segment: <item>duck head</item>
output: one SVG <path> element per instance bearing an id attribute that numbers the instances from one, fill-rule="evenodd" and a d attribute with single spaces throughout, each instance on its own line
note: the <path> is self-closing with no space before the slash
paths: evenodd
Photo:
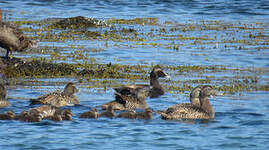
<path id="1" fill-rule="evenodd" d="M 203 86 L 200 93 L 200 97 L 202 98 L 207 97 L 222 96 L 223 96 L 223 93 L 220 92 L 216 90 L 216 89 L 209 85 L 204 85 L 206 86 Z"/>
<path id="2" fill-rule="evenodd" d="M 70 82 L 65 86 L 63 93 L 63 94 L 67 96 L 72 96 L 73 94 L 78 92 L 78 89 L 76 88 L 74 83 Z"/>
<path id="3" fill-rule="evenodd" d="M 194 106 L 200 107 L 200 94 L 203 86 L 198 86 L 196 87 L 191 91 L 190 96 L 190 100 L 191 104 L 196 105 Z"/>
<path id="4" fill-rule="evenodd" d="M 154 78 L 159 79 L 157 78 L 165 77 L 169 79 L 170 79 L 170 76 L 162 70 L 159 66 L 155 66 L 151 72 L 150 74 L 150 78 Z"/>

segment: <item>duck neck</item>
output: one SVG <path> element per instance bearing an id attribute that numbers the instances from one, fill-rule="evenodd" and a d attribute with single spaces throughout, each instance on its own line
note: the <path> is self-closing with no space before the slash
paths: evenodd
<path id="1" fill-rule="evenodd" d="M 155 77 L 151 77 L 150 80 L 150 85 L 155 89 L 159 89 L 161 92 L 163 89 L 160 84 L 158 80 L 159 79 Z"/>
<path id="2" fill-rule="evenodd" d="M 207 113 L 208 113 L 210 118 L 214 118 L 215 116 L 214 110 L 212 106 L 209 101 L 208 97 L 204 97 L 200 99 L 201 106 L 201 110 L 202 109 Z"/>
<path id="3" fill-rule="evenodd" d="M 194 97 L 190 98 L 190 100 L 191 104 L 196 106 L 199 107 L 200 107 L 200 102 L 199 98 L 195 97 Z"/>
<path id="4" fill-rule="evenodd" d="M 1 93 L 0 97 L 0 101 L 6 101 L 6 95 Z"/>

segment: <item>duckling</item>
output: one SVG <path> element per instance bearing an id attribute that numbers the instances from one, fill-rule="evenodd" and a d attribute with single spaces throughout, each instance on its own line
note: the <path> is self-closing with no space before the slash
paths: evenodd
<path id="1" fill-rule="evenodd" d="M 63 120 L 61 115 L 57 114 L 52 115 L 54 116 L 49 116 L 44 119 L 46 119 L 58 122 Z"/>
<path id="2" fill-rule="evenodd" d="M 135 110 L 131 110 L 127 112 L 123 112 L 118 115 L 117 114 L 117 118 L 122 118 L 135 119 L 136 117 L 136 111 Z"/>
<path id="3" fill-rule="evenodd" d="M 32 99 L 30 100 L 31 104 L 47 104 L 58 107 L 67 106 L 71 105 L 78 104 L 80 103 L 79 99 L 73 94 L 79 91 L 78 90 L 77 88 L 76 88 L 74 83 L 69 82 L 65 87 L 63 92 L 60 92 L 58 91 L 44 95 L 36 99 Z"/>
<path id="4" fill-rule="evenodd" d="M 30 109 L 28 113 L 30 116 L 36 114 L 38 114 L 43 118 L 41 119 L 46 118 L 50 116 L 53 116 L 58 108 L 57 108 L 53 106 L 47 105 L 43 105 L 38 107 L 32 108 Z"/>
<path id="5" fill-rule="evenodd" d="M 6 98 L 6 89 L 4 85 L 0 83 L 0 108 L 5 107 L 6 107 L 10 106 L 10 104 L 8 100 Z"/>
<path id="6" fill-rule="evenodd" d="M 144 87 L 150 87 L 148 96 L 151 98 L 155 98 L 161 96 L 162 94 L 163 96 L 165 92 L 163 88 L 160 84 L 158 80 L 158 79 L 163 77 L 170 78 L 170 76 L 163 71 L 160 67 L 156 66 L 155 66 L 151 72 L 150 75 L 150 85 L 146 85 L 140 84 L 136 85 L 126 86 L 114 88 L 114 90 L 122 95 L 127 96 L 131 95 L 135 95 L 137 89 L 140 89 Z"/>
<path id="7" fill-rule="evenodd" d="M 3 22 L 0 14 L 0 47 L 6 49 L 6 53 L 5 58 L 9 58 L 9 52 L 18 51 L 20 52 L 25 50 L 26 49 L 34 47 L 36 47 L 37 41 L 33 40 L 29 40 L 23 33 L 23 32 L 14 25 L 9 23 Z"/>
<path id="8" fill-rule="evenodd" d="M 149 87 L 139 87 L 141 88 L 136 88 L 136 93 L 135 91 L 134 95 L 126 95 L 116 92 L 115 93 L 115 98 L 116 100 L 109 102 L 103 105 L 101 105 L 102 109 L 105 110 L 110 106 L 114 106 L 112 107 L 116 110 L 124 110 L 141 109 L 146 109 L 148 106 L 146 102 L 146 99 L 149 93 Z"/>
<path id="9" fill-rule="evenodd" d="M 16 116 L 14 112 L 10 110 L 6 113 L 2 114 L 0 114 L 0 120 L 11 120 L 15 119 L 15 115 Z"/>
<path id="10" fill-rule="evenodd" d="M 72 113 L 71 109 L 66 109 L 61 112 L 63 112 L 61 116 L 63 120 L 66 120 L 71 121 L 72 119 L 73 114 Z"/>
<path id="11" fill-rule="evenodd" d="M 191 102 L 193 103 L 186 103 L 178 104 L 168 108 L 165 112 L 161 113 L 161 118 L 165 120 L 184 119 L 213 119 L 215 116 L 214 110 L 208 99 L 209 96 L 218 96 L 223 95 L 223 94 L 214 89 L 212 86 L 208 85 L 203 85 L 205 86 L 198 86 L 194 88 L 191 94 L 193 94 L 193 98 L 191 95 Z M 199 99 L 199 104 L 197 100 L 197 99 L 197 95 Z"/>
<path id="12" fill-rule="evenodd" d="M 140 119 L 151 120 L 152 118 L 152 110 L 150 108 L 146 108 L 148 109 L 144 109 L 146 110 L 143 112 L 136 113 L 135 117 L 136 119 Z"/>
<path id="13" fill-rule="evenodd" d="M 18 120 L 26 122 L 40 122 L 42 119 L 42 115 L 41 117 L 40 113 L 29 113 L 28 111 L 24 111 L 22 112 L 14 118 L 17 120 Z"/>
<path id="14" fill-rule="evenodd" d="M 90 111 L 82 113 L 79 118 L 96 118 L 94 119 L 98 118 L 99 114 L 98 116 L 98 110 L 96 108 L 92 108 Z"/>
<path id="15" fill-rule="evenodd" d="M 113 106 L 110 105 L 106 111 L 103 112 L 98 116 L 102 117 L 113 118 L 115 117 Z"/>

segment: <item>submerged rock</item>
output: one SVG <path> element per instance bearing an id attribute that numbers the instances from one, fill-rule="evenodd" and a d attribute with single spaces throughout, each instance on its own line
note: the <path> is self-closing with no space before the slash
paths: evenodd
<path id="1" fill-rule="evenodd" d="M 73 17 L 61 19 L 52 24 L 50 27 L 55 28 L 60 28 L 67 29 L 65 28 L 74 29 L 84 28 L 93 27 L 108 26 L 108 24 L 104 21 L 99 20 L 94 18 L 89 18 L 81 16 L 75 16 L 77 17 Z"/>
<path id="2" fill-rule="evenodd" d="M 0 63 L 1 69 L 2 67 L 1 73 L 7 77 L 11 78 L 14 77 L 24 77 L 47 76 L 57 76 L 70 75 L 77 72 L 74 66 L 70 64 L 62 63 L 53 63 L 45 62 L 37 60 L 27 61 L 21 60 L 23 59 L 16 58 L 4 59 L 6 58 L 2 57 L 0 59 Z"/>

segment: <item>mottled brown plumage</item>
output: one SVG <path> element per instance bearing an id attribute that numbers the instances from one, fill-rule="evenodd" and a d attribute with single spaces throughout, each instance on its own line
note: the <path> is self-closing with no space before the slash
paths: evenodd
<path id="1" fill-rule="evenodd" d="M 4 22 L 0 20 L 0 47 L 1 47 L 7 50 L 5 57 L 8 58 L 9 54 L 9 52 L 17 51 L 20 52 L 25 50 L 28 48 L 35 47 L 37 43 L 37 42 L 33 40 L 29 40 L 23 33 L 23 32 L 14 25 L 13 24 Z"/>
<path id="2" fill-rule="evenodd" d="M 40 113 L 29 113 L 29 111 L 24 111 L 22 112 L 14 118 L 17 120 L 18 120 L 26 122 L 40 122 L 42 119 L 42 115 L 41 117 Z"/>
<path id="3" fill-rule="evenodd" d="M 142 88 L 137 88 L 135 93 L 129 95 L 123 94 L 116 92 L 115 93 L 115 98 L 116 100 L 109 102 L 103 105 L 101 105 L 102 109 L 105 110 L 110 106 L 113 106 L 114 110 L 125 110 L 142 109 L 146 109 L 148 106 L 146 102 L 146 99 L 149 93 L 149 87 L 144 87 Z"/>
<path id="4" fill-rule="evenodd" d="M 6 89 L 4 85 L 0 83 L 0 108 L 5 107 L 6 107 L 10 106 L 10 104 L 8 100 L 6 98 Z"/>
<path id="5" fill-rule="evenodd" d="M 37 99 L 31 99 L 31 104 L 47 104 L 58 107 L 74 105 L 75 104 L 79 104 L 80 102 L 78 98 L 73 94 L 79 91 L 78 90 L 77 88 L 76 88 L 74 83 L 69 82 L 65 87 L 64 91 L 62 92 L 57 91 L 52 93 L 47 94 L 42 96 Z"/>
<path id="6" fill-rule="evenodd" d="M 161 118 L 167 120 L 186 119 L 213 119 L 215 116 L 214 110 L 208 99 L 209 96 L 215 96 L 222 95 L 222 93 L 220 93 L 213 88 L 214 87 L 207 85 L 203 85 L 205 86 L 198 86 L 192 90 L 191 94 L 190 95 L 190 99 L 191 103 L 187 103 L 177 104 L 168 108 L 166 111 L 161 113 Z M 199 103 L 198 101 L 199 98 Z"/>
<path id="7" fill-rule="evenodd" d="M 43 105 L 38 107 L 32 108 L 30 110 L 26 111 L 26 110 L 22 112 L 14 118 L 17 120 L 19 120 L 27 122 L 39 122 L 44 119 L 46 119 L 54 121 L 71 120 L 72 120 L 72 111 L 68 109 L 64 110 L 61 109 L 53 106 L 47 105 Z"/>

